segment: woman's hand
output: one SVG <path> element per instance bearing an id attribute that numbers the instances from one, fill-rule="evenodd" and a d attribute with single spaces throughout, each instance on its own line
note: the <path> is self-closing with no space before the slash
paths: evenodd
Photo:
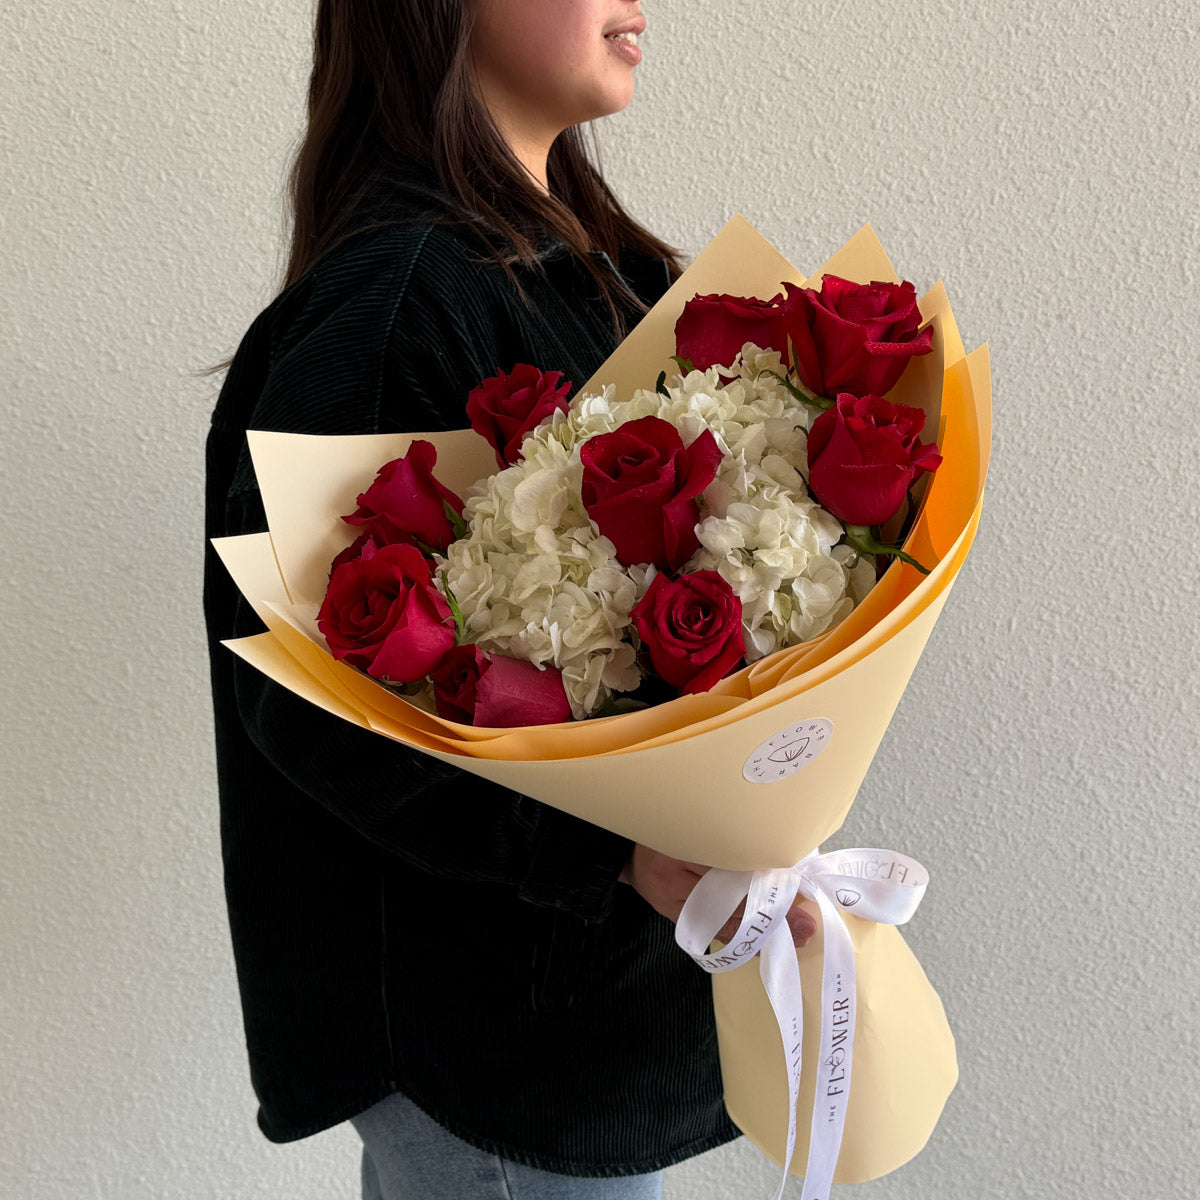
<path id="1" fill-rule="evenodd" d="M 710 868 L 702 865 L 671 858 L 640 844 L 635 844 L 631 857 L 619 878 L 631 886 L 657 911 L 673 922 L 677 921 L 684 903 L 699 880 Z M 799 901 L 789 910 L 787 918 L 796 947 L 803 946 L 816 933 L 816 919 Z M 744 901 L 715 936 L 715 940 L 728 942 L 739 927 L 744 911 Z"/>

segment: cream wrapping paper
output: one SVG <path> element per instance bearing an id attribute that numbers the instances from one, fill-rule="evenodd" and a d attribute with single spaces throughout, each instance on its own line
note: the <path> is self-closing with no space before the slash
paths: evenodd
<path id="1" fill-rule="evenodd" d="M 422 437 L 438 447 L 437 477 L 459 492 L 496 469 L 492 449 L 472 432 L 326 438 L 252 431 L 251 449 L 271 533 L 215 542 L 225 565 L 268 629 L 266 633 L 228 643 L 247 662 L 327 711 L 670 855 L 735 871 L 791 867 L 828 839 L 842 824 L 973 540 L 980 516 L 991 442 L 990 390 L 986 346 L 966 356 L 944 290 L 939 283 L 920 302 L 935 330 L 933 354 L 915 359 L 888 398 L 923 407 L 945 462 L 926 484 L 905 549 L 932 569 L 928 576 L 895 562 L 863 603 L 832 631 L 740 670 L 711 691 L 622 716 L 522 729 L 475 729 L 426 713 L 330 656 L 315 623 L 332 559 L 354 536 L 341 520 L 382 464 Z M 956 1077 L 953 1042 L 939 1001 L 896 930 L 848 919 L 858 961 L 860 1021 L 855 1038 L 855 1080 L 836 1179 L 872 1179 L 909 1159 L 926 1141 Z M 707 291 L 773 297 L 782 282 L 807 282 L 741 218 L 734 218 L 630 334 L 581 392 L 614 384 L 618 400 L 673 369 L 674 324 L 687 298 Z M 736 971 L 718 979 L 714 992 L 729 1112 L 750 1138 L 778 1160 L 787 1125 L 787 1092 L 778 1033 L 757 977 Z M 898 278 L 868 226 L 807 283 L 830 271 L 863 282 Z M 797 953 L 806 991 L 819 997 L 820 940 Z M 799 1113 L 802 1162 L 811 1111 Z M 803 1087 L 800 1106 L 811 1105 L 811 1088 Z"/>
<path id="2" fill-rule="evenodd" d="M 906 1162 L 927 1139 L 956 1076 L 952 1039 L 939 1001 L 911 955 L 885 955 L 904 943 L 884 938 L 884 954 L 866 936 L 869 928 L 891 929 L 910 920 L 928 887 L 928 875 L 917 861 L 888 850 L 861 848 L 811 854 L 787 871 L 707 872 L 689 896 L 677 922 L 676 941 L 713 977 L 727 1104 L 735 1119 L 785 1172 L 775 1200 L 782 1196 L 787 1170 L 806 1176 L 802 1200 L 826 1200 L 830 1184 L 877 1177 Z M 798 955 L 792 946 L 785 915 L 797 894 L 815 902 L 821 935 Z M 744 896 L 744 918 L 727 944 L 708 945 Z M 879 1012 L 904 1012 L 905 1028 L 880 1028 Z M 734 974 L 742 982 L 762 980 L 743 994 L 728 990 Z"/>
<path id="3" fill-rule="evenodd" d="M 857 975 L 858 1011 L 853 1047 L 853 1082 L 849 1089 L 844 1129 L 834 1182 L 862 1182 L 886 1175 L 914 1157 L 927 1143 L 958 1076 L 954 1042 L 941 1001 L 897 928 L 842 914 L 852 940 Z M 758 1148 L 782 1167 L 785 1159 L 788 1104 L 787 1063 L 767 996 L 755 971 L 739 970 L 712 978 L 726 1106 L 732 1119 Z M 818 1073 L 824 939 L 823 930 L 797 953 L 802 986 L 804 1012 L 802 1065 L 793 1173 L 800 1174 L 810 1149 L 809 1138 Z"/>

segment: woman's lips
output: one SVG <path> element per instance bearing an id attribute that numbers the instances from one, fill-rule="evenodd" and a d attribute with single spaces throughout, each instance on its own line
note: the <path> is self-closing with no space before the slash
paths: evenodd
<path id="1" fill-rule="evenodd" d="M 643 57 L 642 52 L 637 43 L 637 33 L 632 30 L 628 30 L 605 35 L 605 40 L 616 55 L 629 63 L 634 64 L 640 63 Z"/>
<path id="2" fill-rule="evenodd" d="M 643 33 L 646 27 L 646 18 L 639 15 L 605 32 L 604 37 L 613 52 L 625 61 L 635 65 L 642 60 L 642 52 L 637 43 L 639 35 Z"/>

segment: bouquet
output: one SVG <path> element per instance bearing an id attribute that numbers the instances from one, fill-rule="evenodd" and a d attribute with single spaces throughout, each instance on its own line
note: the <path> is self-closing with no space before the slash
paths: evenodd
<path id="1" fill-rule="evenodd" d="M 727 1106 L 748 1135 L 781 1163 L 790 1162 L 798 1124 L 814 1117 L 806 1193 L 892 1171 L 925 1144 L 955 1078 L 953 1043 L 938 999 L 896 929 L 925 885 L 918 863 L 883 851 L 816 852 L 841 824 L 972 541 L 979 518 L 990 436 L 986 349 L 966 356 L 940 284 L 901 320 L 895 292 L 847 290 L 841 282 L 901 287 L 873 233 L 866 228 L 808 282 L 740 218 L 733 219 L 564 410 L 559 382 L 525 368 L 474 397 L 478 423 L 494 422 L 490 441 L 473 432 L 339 438 L 253 433 L 250 444 L 271 532 L 219 542 L 218 550 L 268 630 L 231 648 L 281 683 L 333 713 L 679 858 L 712 864 L 713 889 L 732 879 L 766 914 L 796 887 L 820 902 L 823 931 L 800 955 L 772 950 L 773 972 L 799 971 L 786 1021 L 762 1010 L 791 987 L 733 972 L 713 977 Z M 334 572 L 392 570 L 409 638 L 402 654 L 331 656 L 346 616 L 368 611 L 336 593 Z M 441 525 L 384 534 L 368 483 L 382 462 L 388 477 L 422 481 L 423 511 Z M 689 950 L 712 971 L 735 965 L 770 934 L 746 929 L 714 956 L 696 929 Z M 844 486 L 846 468 L 861 472 L 864 445 L 882 440 L 889 453 L 866 466 L 874 481 Z M 909 360 L 898 378 L 852 382 L 854 361 L 875 371 Z M 625 493 L 608 490 L 610 480 L 654 462 Z M 531 681 L 555 676 L 559 694 L 533 702 Z M 891 510 L 852 504 L 885 492 L 897 499 Z M 711 895 L 699 903 L 724 908 L 718 929 L 737 899 Z M 529 388 L 542 398 L 518 413 L 511 399 Z M 523 663 L 517 683 L 499 662 Z M 714 295 L 726 313 L 709 321 Z M 677 484 L 669 495 L 637 489 Z"/>

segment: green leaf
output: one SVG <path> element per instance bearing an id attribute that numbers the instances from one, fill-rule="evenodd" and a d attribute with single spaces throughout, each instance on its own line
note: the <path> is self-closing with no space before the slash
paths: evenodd
<path id="1" fill-rule="evenodd" d="M 631 712 L 638 711 L 649 707 L 648 703 L 625 696 L 614 696 L 610 694 L 606 700 L 589 716 L 593 718 L 597 718 L 621 715 Z"/>
<path id="2" fill-rule="evenodd" d="M 817 396 L 801 385 L 794 384 L 787 378 L 773 371 L 765 372 L 779 381 L 797 401 L 823 411 L 830 409 L 834 406 L 834 401 L 827 398 Z"/>
<path id="3" fill-rule="evenodd" d="M 439 575 L 442 586 L 442 592 L 454 618 L 456 634 L 456 645 L 465 644 L 466 631 L 465 626 L 465 618 L 453 592 L 449 585 L 446 572 L 444 571 Z"/>
<path id="4" fill-rule="evenodd" d="M 408 682 L 395 681 L 385 676 L 376 680 L 390 692 L 402 698 L 408 699 L 420 695 L 425 689 L 427 685 L 424 679 Z"/>
<path id="5" fill-rule="evenodd" d="M 929 575 L 931 571 L 898 547 L 886 545 L 878 541 L 869 527 L 863 526 L 845 525 L 847 541 L 858 550 L 864 553 L 898 558 L 903 562 L 912 566 L 924 575 Z"/>
<path id="6" fill-rule="evenodd" d="M 685 376 L 695 369 L 692 360 L 676 356 L 671 356 L 679 369 L 681 374 Z"/>
<path id="7" fill-rule="evenodd" d="M 660 372 L 657 378 L 655 386 L 655 390 L 658 394 L 665 395 L 669 395 L 668 390 L 665 385 L 666 374 L 665 370 Z"/>
<path id="8" fill-rule="evenodd" d="M 454 541 L 466 536 L 469 528 L 461 515 L 449 502 L 443 499 L 443 509 L 450 523 Z"/>

